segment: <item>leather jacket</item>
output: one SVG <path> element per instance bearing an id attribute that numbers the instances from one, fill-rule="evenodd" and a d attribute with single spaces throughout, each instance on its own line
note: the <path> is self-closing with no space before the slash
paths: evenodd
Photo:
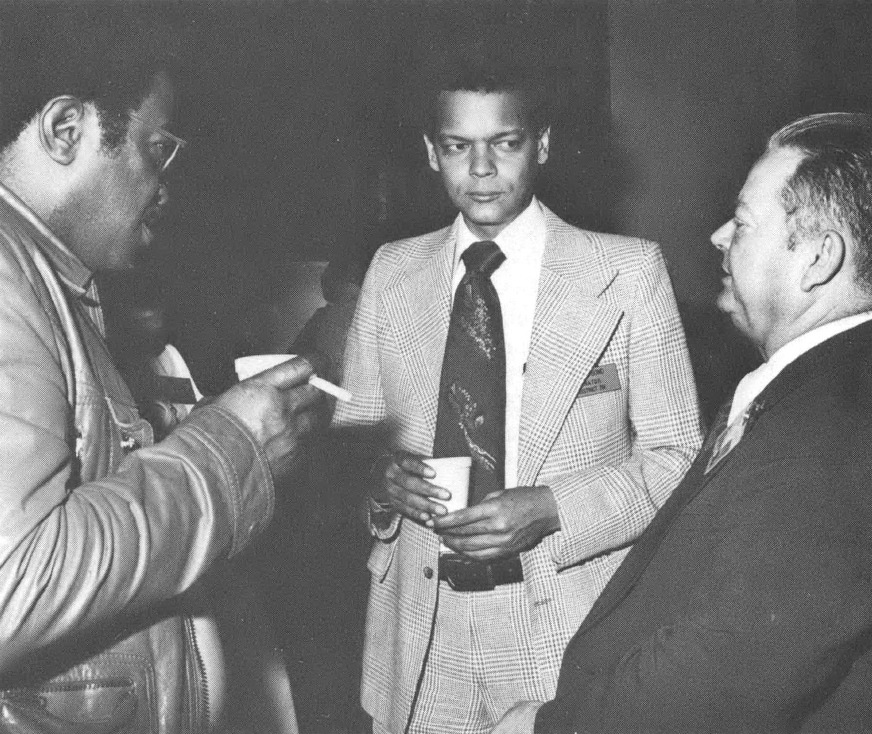
<path id="1" fill-rule="evenodd" d="M 183 596 L 215 561 L 236 554 L 270 521 L 274 502 L 272 479 L 261 447 L 235 417 L 213 405 L 194 410 L 169 437 L 155 445 L 150 425 L 139 416 L 129 391 L 113 365 L 105 346 L 102 316 L 90 272 L 16 196 L 0 185 L 0 688 L 0 732 L 111 732 L 168 734 L 208 731 L 208 702 L 193 630 Z"/>

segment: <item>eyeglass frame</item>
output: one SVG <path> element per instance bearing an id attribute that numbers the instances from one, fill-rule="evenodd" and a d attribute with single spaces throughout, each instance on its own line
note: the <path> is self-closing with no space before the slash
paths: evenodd
<path id="1" fill-rule="evenodd" d="M 164 128 L 146 119 L 132 111 L 127 113 L 130 118 L 135 120 L 151 130 L 160 134 L 168 139 L 175 144 L 173 151 L 162 165 L 160 169 L 161 173 L 165 173 L 181 148 L 185 147 L 189 142 L 175 135 Z"/>

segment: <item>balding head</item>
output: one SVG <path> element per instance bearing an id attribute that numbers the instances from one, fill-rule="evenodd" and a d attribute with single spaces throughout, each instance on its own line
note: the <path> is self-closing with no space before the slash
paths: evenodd
<path id="1" fill-rule="evenodd" d="M 766 152 L 751 170 L 738 198 L 734 217 L 712 235 L 712 243 L 723 252 L 724 288 L 718 299 L 719 306 L 767 357 L 790 340 L 818 326 L 872 307 L 872 118 L 862 114 L 831 113 L 803 118 L 784 127 L 771 137 Z"/>

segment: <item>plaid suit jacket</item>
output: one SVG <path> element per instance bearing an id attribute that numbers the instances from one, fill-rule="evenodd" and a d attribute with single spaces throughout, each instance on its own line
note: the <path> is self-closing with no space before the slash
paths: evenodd
<path id="1" fill-rule="evenodd" d="M 547 237 L 524 387 L 520 431 L 519 484 L 551 486 L 559 507 L 561 529 L 522 556 L 539 674 L 548 693 L 555 691 L 562 651 L 631 545 L 680 480 L 699 449 L 701 438 L 696 393 L 685 341 L 665 264 L 656 243 L 588 232 L 570 226 L 546 208 Z M 437 232 L 385 245 L 377 253 L 368 272 L 348 338 L 343 383 L 355 396 L 353 403 L 337 406 L 334 425 L 377 428 L 390 446 L 430 456 L 435 430 L 439 381 L 450 314 L 455 229 L 453 225 Z M 434 622 L 439 581 L 436 573 L 440 541 L 432 531 L 413 522 L 396 518 L 390 529 L 379 532 L 368 563 L 372 576 L 363 666 L 362 703 L 367 712 L 394 732 L 405 730 Z M 621 389 L 598 392 L 583 388 L 593 367 L 615 365 Z"/>

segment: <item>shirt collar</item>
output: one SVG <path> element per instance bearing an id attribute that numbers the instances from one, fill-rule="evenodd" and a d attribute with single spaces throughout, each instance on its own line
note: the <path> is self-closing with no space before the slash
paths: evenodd
<path id="1" fill-rule="evenodd" d="M 765 362 L 756 369 L 742 378 L 735 391 L 728 422 L 732 423 L 736 416 L 746 408 L 780 372 L 799 357 L 830 338 L 872 319 L 872 312 L 863 312 L 826 323 L 798 336 L 781 347 Z"/>
<path id="2" fill-rule="evenodd" d="M 4 185 L 0 184 L 0 201 L 14 211 L 34 229 L 37 235 L 36 240 L 43 252 L 53 265 L 58 275 L 77 297 L 88 300 L 94 297 L 92 290 L 93 272 L 89 270 L 49 228 L 20 198 Z"/>
<path id="3" fill-rule="evenodd" d="M 517 258 L 529 252 L 531 242 L 545 241 L 546 223 L 544 211 L 534 195 L 528 207 L 501 231 L 493 240 L 500 248 L 508 259 Z M 456 225 L 457 237 L 454 258 L 454 267 L 456 271 L 462 253 L 472 244 L 481 240 L 470 231 L 461 213 L 457 216 Z"/>

